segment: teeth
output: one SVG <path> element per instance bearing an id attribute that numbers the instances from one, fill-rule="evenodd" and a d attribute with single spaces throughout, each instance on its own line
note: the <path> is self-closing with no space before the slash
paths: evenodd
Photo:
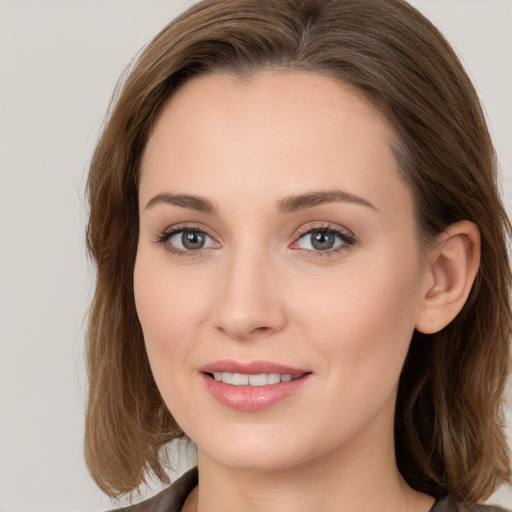
<path id="1" fill-rule="evenodd" d="M 223 372 L 221 375 L 221 380 L 225 383 L 231 384 L 233 379 L 233 374 L 227 372 Z"/>
<path id="2" fill-rule="evenodd" d="M 280 382 L 289 382 L 301 376 L 302 375 L 293 376 L 290 374 L 281 374 L 275 373 L 251 375 L 237 373 L 223 372 L 214 372 L 213 374 L 215 381 L 221 381 L 227 384 L 231 384 L 235 386 L 262 386 L 276 384 Z"/>
<path id="3" fill-rule="evenodd" d="M 267 377 L 267 383 L 270 384 L 276 384 L 280 382 L 281 380 L 281 375 L 277 373 L 269 373 Z"/>
<path id="4" fill-rule="evenodd" d="M 249 375 L 248 380 L 248 384 L 252 386 L 264 386 L 268 384 L 268 376 L 265 374 L 260 374 L 258 375 Z"/>
<path id="5" fill-rule="evenodd" d="M 249 383 L 249 376 L 244 374 L 239 374 L 235 373 L 233 374 L 232 375 L 232 384 L 236 386 L 248 385 Z"/>

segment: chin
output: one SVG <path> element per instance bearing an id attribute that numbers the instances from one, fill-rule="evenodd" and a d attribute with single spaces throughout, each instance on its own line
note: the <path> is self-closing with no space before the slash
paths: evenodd
<path id="1" fill-rule="evenodd" d="M 295 454 L 283 453 L 270 453 L 264 449 L 256 451 L 241 453 L 234 453 L 236 452 L 209 455 L 210 458 L 213 455 L 216 461 L 221 464 L 236 471 L 251 472 L 272 473 L 289 470 L 297 467 L 306 462 L 307 459 L 302 459 Z"/>
<path id="2" fill-rule="evenodd" d="M 203 456 L 225 466 L 239 471 L 260 472 L 272 472 L 285 470 L 299 465 L 308 460 L 308 454 L 304 453 L 304 446 L 301 439 L 289 439 L 284 442 L 281 437 L 267 433 L 260 435 L 247 429 L 241 436 L 232 435 L 220 436 L 217 440 L 210 439 L 197 443 L 199 460 Z"/>

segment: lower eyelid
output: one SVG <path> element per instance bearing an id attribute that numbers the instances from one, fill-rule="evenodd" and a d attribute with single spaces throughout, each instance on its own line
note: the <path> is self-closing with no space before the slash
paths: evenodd
<path id="1" fill-rule="evenodd" d="M 350 248 L 350 246 L 346 245 L 342 245 L 332 249 L 324 251 L 314 250 L 303 250 L 300 252 L 305 253 L 305 257 L 310 258 L 328 258 L 337 257 Z"/>

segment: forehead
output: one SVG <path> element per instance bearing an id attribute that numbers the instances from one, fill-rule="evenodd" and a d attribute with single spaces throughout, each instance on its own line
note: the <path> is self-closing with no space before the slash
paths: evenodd
<path id="1" fill-rule="evenodd" d="M 217 122 L 229 123 L 243 119 L 247 120 L 246 133 L 250 124 L 263 135 L 263 129 L 269 125 L 269 120 L 275 128 L 279 117 L 284 126 L 287 122 L 307 118 L 310 123 L 316 119 L 319 123 L 324 124 L 330 116 L 333 120 L 351 115 L 358 118 L 360 122 L 370 123 L 387 140 L 392 141 L 394 137 L 393 130 L 383 115 L 365 96 L 363 92 L 351 85 L 340 81 L 328 75 L 307 71 L 285 70 L 262 70 L 251 75 L 241 76 L 226 72 L 210 73 L 200 75 L 191 79 L 175 91 L 160 111 L 151 139 L 156 139 L 155 134 L 163 124 L 168 124 L 171 117 L 180 123 L 180 128 L 193 128 L 197 130 L 204 126 L 209 117 L 215 116 Z M 335 126 L 335 131 L 339 132 L 341 126 Z"/>
<path id="2" fill-rule="evenodd" d="M 147 145 L 142 163 L 140 191 L 141 199 L 160 188 L 180 191 L 194 187 L 196 194 L 222 196 L 227 189 L 238 192 L 282 196 L 314 189 L 345 188 L 353 192 L 374 195 L 385 190 L 386 182 L 396 185 L 399 175 L 392 149 L 392 130 L 377 110 L 354 89 L 330 77 L 310 72 L 288 71 L 284 72 L 262 71 L 248 78 L 241 79 L 232 75 L 218 73 L 199 76 L 191 80 L 178 90 L 162 109 Z"/>

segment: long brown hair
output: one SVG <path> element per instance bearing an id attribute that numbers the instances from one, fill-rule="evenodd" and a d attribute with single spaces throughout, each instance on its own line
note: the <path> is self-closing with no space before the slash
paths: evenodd
<path id="1" fill-rule="evenodd" d="M 399 469 L 410 486 L 434 496 L 450 495 L 460 503 L 474 503 L 491 495 L 501 483 L 510 480 L 509 457 L 503 430 L 503 394 L 510 363 L 511 309 L 510 302 L 511 274 L 506 247 L 511 228 L 497 191 L 495 154 L 477 95 L 459 60 L 440 32 L 416 10 L 402 0 L 208 0 L 198 3 L 163 29 L 149 44 L 118 91 L 91 163 L 88 185 L 90 217 L 87 233 L 88 250 L 97 267 L 97 284 L 90 315 L 87 343 L 89 391 L 84 452 L 91 474 L 101 489 L 113 497 L 136 489 L 150 472 L 168 482 L 162 452 L 169 441 L 184 435 L 166 407 L 153 380 L 134 303 L 132 278 L 138 237 L 137 185 L 140 159 L 162 104 L 189 78 L 205 72 L 225 71 L 246 76 L 263 68 L 293 69 L 324 73 L 358 89 L 384 115 L 396 133 L 393 148 L 402 173 L 415 198 L 418 232 L 424 244 L 457 220 L 467 219 L 477 224 L 481 235 L 482 262 L 467 303 L 453 322 L 437 334 L 426 336 L 415 331 L 401 377 L 395 416 L 396 457 Z"/>

